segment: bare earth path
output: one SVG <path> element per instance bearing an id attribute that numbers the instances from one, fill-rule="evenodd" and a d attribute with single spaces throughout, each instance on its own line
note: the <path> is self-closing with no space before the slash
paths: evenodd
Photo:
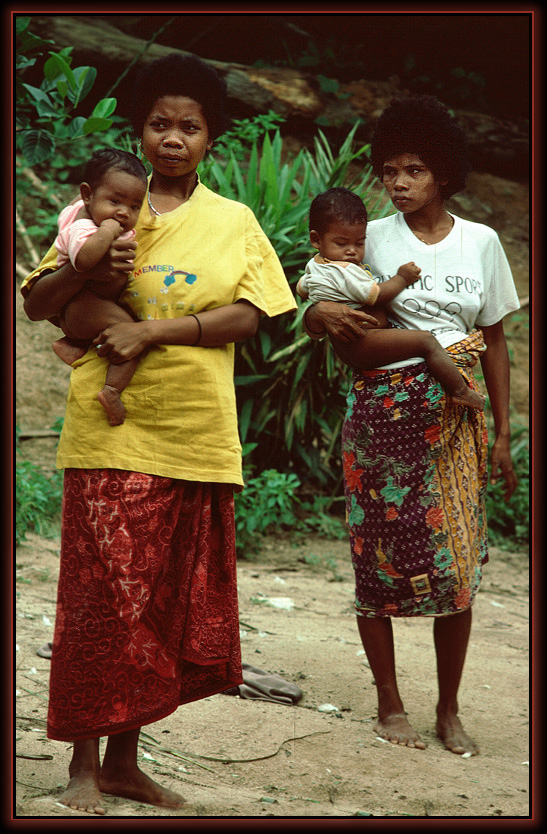
<path id="1" fill-rule="evenodd" d="M 145 728 L 141 740 L 141 766 L 151 777 L 190 800 L 188 811 L 172 812 L 113 797 L 104 797 L 105 812 L 112 817 L 340 817 L 525 817 L 529 816 L 528 689 L 528 578 L 526 556 L 493 551 L 474 610 L 474 625 L 460 700 L 463 723 L 482 748 L 479 756 L 463 758 L 445 751 L 434 730 L 436 686 L 431 621 L 407 619 L 394 624 L 401 686 L 413 724 L 427 744 L 426 751 L 395 747 L 374 734 L 375 690 L 359 642 L 352 606 L 352 572 L 345 543 L 311 540 L 297 548 L 277 540 L 269 542 L 260 561 L 239 563 L 239 586 L 243 660 L 253 666 L 277 673 L 298 684 L 305 694 L 296 707 L 219 695 L 183 707 L 163 721 Z M 17 743 L 16 775 L 17 817 L 88 816 L 61 806 L 57 800 L 65 785 L 71 745 L 45 739 L 49 661 L 36 656 L 36 649 L 52 636 L 58 561 L 58 542 L 32 535 L 18 553 L 16 685 Z"/>

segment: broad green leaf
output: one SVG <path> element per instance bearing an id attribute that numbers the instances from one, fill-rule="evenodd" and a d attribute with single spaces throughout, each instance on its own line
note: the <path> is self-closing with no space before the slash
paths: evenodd
<path id="1" fill-rule="evenodd" d="M 22 150 L 25 157 L 31 166 L 42 162 L 52 154 L 55 148 L 55 141 L 49 132 L 44 130 L 33 130 L 26 132 L 22 140 Z"/>
<path id="2" fill-rule="evenodd" d="M 109 98 L 105 98 L 98 102 L 94 109 L 92 113 L 92 117 L 104 118 L 108 118 L 114 111 L 117 105 L 117 99 L 111 97 Z"/>
<path id="3" fill-rule="evenodd" d="M 46 62 L 44 66 L 44 74 L 46 79 L 50 82 L 55 80 L 60 76 L 64 76 L 72 90 L 76 90 L 76 84 L 74 74 L 66 60 L 59 53 L 50 53 L 50 57 Z"/>
<path id="4" fill-rule="evenodd" d="M 109 128 L 112 124 L 112 120 L 108 119 L 91 117 L 85 121 L 83 128 L 83 133 L 86 135 L 97 132 L 103 131 Z"/>
<path id="5" fill-rule="evenodd" d="M 86 66 L 77 68 L 74 71 L 75 87 L 73 102 L 75 108 L 85 98 L 92 88 L 97 76 L 97 70 L 93 67 Z M 109 114 L 99 114 L 102 116 L 111 115 Z M 94 112 L 92 116 L 99 115 Z"/>
<path id="6" fill-rule="evenodd" d="M 86 119 L 83 117 L 75 117 L 69 125 L 68 128 L 69 136 L 72 138 L 78 138 L 84 136 L 84 127 L 86 123 Z"/>
<path id="7" fill-rule="evenodd" d="M 23 87 L 29 92 L 36 102 L 43 102 L 52 106 L 51 98 L 46 92 L 40 89 L 26 83 L 23 83 Z"/>

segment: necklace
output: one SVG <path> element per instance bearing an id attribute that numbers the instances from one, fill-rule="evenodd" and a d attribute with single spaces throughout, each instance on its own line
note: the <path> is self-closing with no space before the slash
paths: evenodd
<path id="1" fill-rule="evenodd" d="M 149 207 L 153 213 L 157 216 L 161 216 L 161 213 L 155 209 L 155 208 L 152 204 L 150 197 L 150 193 L 148 192 L 147 197 L 148 199 L 148 203 Z"/>
<path id="2" fill-rule="evenodd" d="M 440 241 L 435 241 L 431 243 L 424 238 L 418 231 L 411 229 L 413 233 L 420 241 L 429 246 L 436 242 Z M 446 234 L 440 240 L 447 236 L 452 229 L 454 225 L 454 219 L 450 214 L 450 227 Z"/>

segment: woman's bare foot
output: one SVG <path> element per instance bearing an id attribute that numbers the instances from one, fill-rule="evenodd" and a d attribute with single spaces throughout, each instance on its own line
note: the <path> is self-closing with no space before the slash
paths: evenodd
<path id="1" fill-rule="evenodd" d="M 101 792 L 170 809 L 181 809 L 188 806 L 186 800 L 180 795 L 163 787 L 154 781 L 136 767 L 132 767 L 129 771 L 119 770 L 110 773 L 103 767 L 100 772 L 99 783 Z"/>
<path id="2" fill-rule="evenodd" d="M 107 415 L 108 420 L 111 426 L 121 425 L 125 421 L 126 412 L 119 393 L 116 389 L 106 383 L 97 396 Z"/>
<path id="3" fill-rule="evenodd" d="M 102 804 L 102 797 L 96 779 L 91 775 L 87 776 L 83 775 L 76 775 L 70 778 L 67 788 L 61 796 L 59 800 L 60 803 L 72 809 L 101 815 L 105 815 L 105 810 Z"/>
<path id="4" fill-rule="evenodd" d="M 392 743 L 424 750 L 426 746 L 419 736 L 413 729 L 408 721 L 405 713 L 395 713 L 378 720 L 374 728 L 378 735 L 382 738 Z"/>
<path id="5" fill-rule="evenodd" d="M 53 341 L 52 348 L 58 357 L 62 359 L 66 364 L 71 365 L 76 361 L 86 354 L 88 348 L 77 344 L 66 337 Z"/>
<path id="6" fill-rule="evenodd" d="M 485 407 L 486 397 L 482 394 L 472 389 L 464 384 L 461 390 L 451 395 L 453 402 L 464 407 L 469 407 L 478 410 L 483 411 Z"/>
<path id="7" fill-rule="evenodd" d="M 471 738 L 465 732 L 458 716 L 454 714 L 450 714 L 442 715 L 438 713 L 436 730 L 438 736 L 444 743 L 446 749 L 458 755 L 469 753 L 476 756 L 479 752 L 479 748 Z"/>

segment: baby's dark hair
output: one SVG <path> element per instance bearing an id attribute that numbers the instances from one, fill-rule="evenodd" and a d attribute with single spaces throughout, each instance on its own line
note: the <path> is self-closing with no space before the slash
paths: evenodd
<path id="1" fill-rule="evenodd" d="M 227 96 L 227 87 L 225 81 L 219 75 L 214 68 L 195 56 L 172 53 L 162 58 L 155 60 L 144 66 L 137 75 L 134 88 L 132 122 L 136 135 L 141 138 L 145 121 L 155 101 L 165 95 L 185 96 L 197 101 L 201 106 L 206 120 L 210 139 L 215 140 L 228 128 L 229 120 L 226 114 Z"/>
<path id="2" fill-rule="evenodd" d="M 139 159 L 132 153 L 118 149 L 112 148 L 106 148 L 94 152 L 85 167 L 83 175 L 83 181 L 88 183 L 92 188 L 96 188 L 100 183 L 105 174 L 110 170 L 118 170 L 132 175 L 142 180 L 145 185 L 147 182 L 147 176 L 145 168 Z"/>
<path id="3" fill-rule="evenodd" d="M 353 192 L 343 187 L 335 187 L 318 194 L 311 203 L 309 215 L 309 231 L 315 230 L 321 236 L 327 232 L 330 225 L 334 222 L 340 222 L 352 225 L 367 222 L 367 210 L 361 198 Z"/>
<path id="4" fill-rule="evenodd" d="M 447 180 L 447 184 L 440 187 L 441 197 L 446 199 L 465 188 L 466 177 L 471 170 L 467 138 L 448 108 L 434 97 L 426 95 L 405 95 L 392 100 L 378 120 L 371 143 L 371 160 L 374 174 L 381 180 L 385 161 L 404 153 L 416 154 L 434 174 L 436 180 Z"/>

